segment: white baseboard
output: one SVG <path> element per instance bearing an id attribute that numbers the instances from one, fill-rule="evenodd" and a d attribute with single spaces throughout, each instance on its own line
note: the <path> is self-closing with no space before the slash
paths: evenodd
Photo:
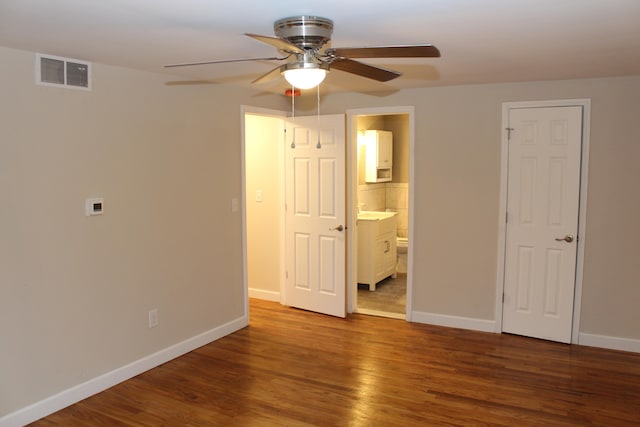
<path id="1" fill-rule="evenodd" d="M 472 330 L 486 332 L 495 332 L 495 321 L 447 315 L 429 313 L 425 312 L 413 311 L 411 314 L 411 321 L 419 323 Z"/>
<path id="2" fill-rule="evenodd" d="M 640 353 L 640 340 L 592 334 L 584 333 L 579 333 L 578 338 L 578 344 L 580 345 L 598 347 L 609 349 L 626 351 Z"/>
<path id="3" fill-rule="evenodd" d="M 248 288 L 248 295 L 250 298 L 254 298 L 269 301 L 276 302 L 280 302 L 280 292 L 263 290 L 252 288 Z"/>
<path id="4" fill-rule="evenodd" d="M 234 332 L 248 325 L 248 319 L 245 315 L 237 319 L 205 332 L 133 362 L 68 389 L 0 418 L 0 427 L 18 427 L 23 426 L 71 405 L 162 364 Z"/>
<path id="5" fill-rule="evenodd" d="M 487 320 L 461 317 L 413 311 L 411 320 L 418 323 L 430 324 L 434 325 L 480 331 L 485 332 L 495 332 L 496 322 Z M 640 353 L 640 340 L 584 333 L 579 333 L 578 340 L 578 345 L 590 346 L 608 349 Z"/>

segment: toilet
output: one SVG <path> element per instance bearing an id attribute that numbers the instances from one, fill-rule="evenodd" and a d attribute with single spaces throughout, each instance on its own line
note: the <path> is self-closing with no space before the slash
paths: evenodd
<path id="1" fill-rule="evenodd" d="M 408 237 L 400 237 L 396 237 L 397 255 L 397 263 L 396 272 L 399 273 L 406 274 L 407 272 L 408 245 Z"/>

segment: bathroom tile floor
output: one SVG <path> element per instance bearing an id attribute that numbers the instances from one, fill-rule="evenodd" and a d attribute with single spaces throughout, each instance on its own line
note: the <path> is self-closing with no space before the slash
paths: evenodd
<path id="1" fill-rule="evenodd" d="M 358 284 L 358 309 L 362 309 L 393 313 L 404 314 L 406 311 L 406 274 L 398 273 L 395 279 L 390 277 L 378 283 L 375 291 L 369 291 L 368 285 Z"/>

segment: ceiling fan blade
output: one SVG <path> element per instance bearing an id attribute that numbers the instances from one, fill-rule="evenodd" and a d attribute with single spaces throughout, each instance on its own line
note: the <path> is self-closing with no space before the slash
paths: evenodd
<path id="1" fill-rule="evenodd" d="M 328 56 L 344 58 L 402 58 L 425 57 L 440 57 L 440 52 L 435 46 L 428 44 L 422 45 L 387 46 L 371 47 L 343 48 L 335 48 L 327 49 L 325 54 Z"/>
<path id="2" fill-rule="evenodd" d="M 286 52 L 304 54 L 305 50 L 295 45 L 290 43 L 285 40 L 279 38 L 268 36 L 259 35 L 250 33 L 245 33 L 245 35 L 275 47 L 278 49 Z"/>
<path id="3" fill-rule="evenodd" d="M 279 66 L 275 68 L 264 74 L 253 81 L 252 80 L 252 84 L 262 83 L 273 80 L 281 76 L 281 67 Z"/>
<path id="4" fill-rule="evenodd" d="M 269 57 L 251 58 L 231 59 L 223 60 L 201 61 L 203 62 L 183 63 L 163 65 L 166 68 L 178 67 L 199 65 L 216 64 L 224 63 L 241 62 L 251 61 L 272 60 L 286 60 L 289 56 L 283 57 Z"/>
<path id="5" fill-rule="evenodd" d="M 330 64 L 330 69 L 336 69 L 358 75 L 382 82 L 385 82 L 399 77 L 402 73 L 373 66 L 349 59 L 345 58 L 339 58 L 332 61 Z"/>

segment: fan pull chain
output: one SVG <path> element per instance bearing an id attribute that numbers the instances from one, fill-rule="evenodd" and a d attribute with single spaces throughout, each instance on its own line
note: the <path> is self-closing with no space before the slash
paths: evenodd
<path id="1" fill-rule="evenodd" d="M 295 121 L 295 88 L 292 84 L 291 94 L 292 106 L 292 122 L 294 125 Z M 292 141 L 290 147 L 294 150 L 296 146 L 295 141 L 295 128 L 296 127 L 292 128 Z"/>
<path id="2" fill-rule="evenodd" d="M 321 85 L 317 85 L 317 124 L 318 128 L 317 135 L 318 139 L 317 143 L 316 148 L 319 149 L 321 148 L 321 144 L 320 140 L 321 136 L 320 117 L 320 93 L 319 86 Z"/>

